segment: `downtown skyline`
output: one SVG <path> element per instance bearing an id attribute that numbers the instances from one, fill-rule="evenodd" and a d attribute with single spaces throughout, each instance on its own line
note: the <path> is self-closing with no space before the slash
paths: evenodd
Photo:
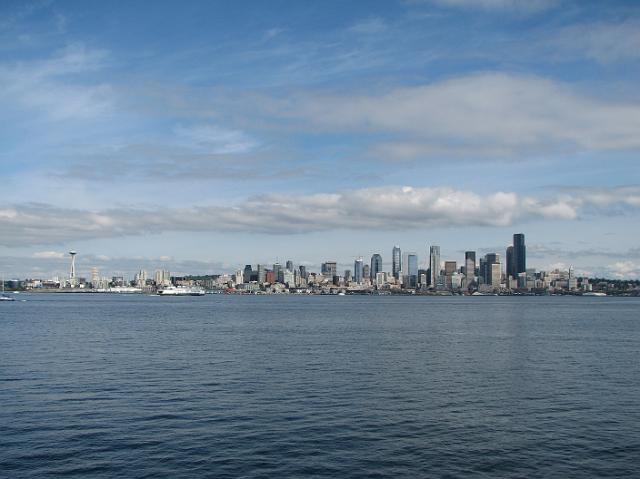
<path id="1" fill-rule="evenodd" d="M 463 262 L 466 250 L 505 254 L 512 231 L 527 231 L 527 263 L 541 271 L 574 266 L 577 274 L 615 278 L 640 278 L 640 167 L 640 100 L 636 87 L 640 72 L 640 7 L 635 2 L 505 1 L 420 0 L 389 2 L 216 2 L 159 2 L 152 10 L 142 2 L 113 6 L 75 2 L 4 2 L 0 8 L 0 121 L 4 126 L 0 132 L 0 271 L 8 276 L 31 277 L 66 273 L 67 251 L 78 250 L 78 271 L 94 268 L 127 274 L 158 267 L 179 273 L 232 272 L 244 263 L 267 264 L 292 258 L 314 270 L 330 258 L 342 269 L 353 268 L 353 259 L 381 252 L 384 271 L 391 271 L 391 247 L 417 252 L 420 269 L 427 265 L 430 245 L 440 245 L 442 258 Z"/>

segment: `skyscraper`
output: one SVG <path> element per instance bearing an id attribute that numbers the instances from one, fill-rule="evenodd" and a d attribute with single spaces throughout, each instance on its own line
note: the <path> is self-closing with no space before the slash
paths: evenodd
<path id="1" fill-rule="evenodd" d="M 506 272 L 507 278 L 517 278 L 517 273 L 515 272 L 514 251 L 514 246 L 508 246 L 506 252 Z"/>
<path id="2" fill-rule="evenodd" d="M 441 279 L 440 246 L 430 246 L 430 286 L 435 289 L 438 285 L 442 283 Z"/>
<path id="3" fill-rule="evenodd" d="M 525 238 L 524 234 L 520 233 L 513 235 L 513 253 L 514 271 L 515 275 L 522 273 L 526 273 L 526 255 Z"/>
<path id="4" fill-rule="evenodd" d="M 418 267 L 418 258 L 417 253 L 413 252 L 408 252 L 404 254 L 403 269 L 402 268 L 403 279 L 403 283 L 410 287 L 416 287 L 417 283 Z"/>
<path id="5" fill-rule="evenodd" d="M 382 271 L 382 259 L 380 254 L 373 254 L 371 258 L 371 265 L 370 269 L 371 281 L 374 282 L 376 278 L 377 273 L 383 272 Z"/>
<path id="6" fill-rule="evenodd" d="M 466 282 L 467 286 L 471 285 L 474 281 L 475 277 L 476 259 L 476 251 L 466 251 L 465 254 L 465 270 Z"/>
<path id="7" fill-rule="evenodd" d="M 355 260 L 354 265 L 354 280 L 357 284 L 361 284 L 363 281 L 363 262 L 362 258 L 359 258 Z"/>
<path id="8" fill-rule="evenodd" d="M 288 260 L 286 262 L 286 269 L 292 272 L 293 272 L 294 269 L 293 262 L 294 261 Z"/>
<path id="9" fill-rule="evenodd" d="M 400 279 L 401 269 L 401 248 L 397 245 L 393 247 L 392 254 L 392 274 L 396 279 Z"/>
<path id="10" fill-rule="evenodd" d="M 500 286 L 501 280 L 501 272 L 500 255 L 496 253 L 489 253 L 484 256 L 483 267 L 481 273 L 484 280 L 484 284 L 492 286 L 496 288 Z"/>
<path id="11" fill-rule="evenodd" d="M 336 262 L 326 262 L 321 264 L 321 272 L 324 277 L 332 279 L 337 273 L 337 266 Z"/>

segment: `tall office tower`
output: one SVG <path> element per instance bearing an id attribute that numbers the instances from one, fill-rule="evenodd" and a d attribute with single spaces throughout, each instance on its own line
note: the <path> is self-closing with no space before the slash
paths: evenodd
<path id="1" fill-rule="evenodd" d="M 520 273 L 526 273 L 526 255 L 525 238 L 524 234 L 520 233 L 513 235 L 513 248 L 514 274 L 516 275 Z"/>
<path id="2" fill-rule="evenodd" d="M 435 289 L 438 285 L 442 283 L 441 278 L 440 247 L 438 246 L 430 246 L 430 286 Z"/>
<path id="3" fill-rule="evenodd" d="M 476 258 L 476 251 L 466 251 L 465 254 L 465 273 L 467 282 L 467 286 L 472 284 L 475 278 Z"/>
<path id="4" fill-rule="evenodd" d="M 406 252 L 403 257 L 403 283 L 410 287 L 416 287 L 417 283 L 418 273 L 418 257 L 417 253 L 413 252 Z"/>
<path id="5" fill-rule="evenodd" d="M 334 275 L 335 277 L 337 273 L 337 266 L 336 262 L 324 262 L 326 263 L 322 263 L 321 270 L 322 275 L 326 278 L 333 279 Z"/>
<path id="6" fill-rule="evenodd" d="M 286 262 L 286 269 L 289 271 L 293 272 L 294 269 L 293 262 L 294 261 L 288 260 Z"/>
<path id="7" fill-rule="evenodd" d="M 258 283 L 261 284 L 265 283 L 266 279 L 266 270 L 264 266 L 265 265 L 259 264 L 257 266 L 257 271 Z"/>
<path id="8" fill-rule="evenodd" d="M 346 285 L 352 281 L 352 275 L 351 270 L 348 270 L 348 269 L 344 271 L 344 281 Z"/>
<path id="9" fill-rule="evenodd" d="M 370 272 L 370 266 L 367 264 L 363 264 L 363 282 L 364 282 L 371 277 Z"/>
<path id="10" fill-rule="evenodd" d="M 301 265 L 299 267 L 300 276 L 306 280 L 308 277 L 307 271 L 305 266 Z"/>
<path id="11" fill-rule="evenodd" d="M 506 272 L 507 278 L 517 278 L 517 273 L 515 272 L 514 251 L 514 246 L 508 246 L 506 250 Z"/>
<path id="12" fill-rule="evenodd" d="M 495 287 L 500 285 L 501 279 L 501 272 L 500 255 L 496 253 L 489 253 L 485 255 L 483 263 L 483 269 L 482 273 L 485 285 L 491 285 Z"/>
<path id="13" fill-rule="evenodd" d="M 399 279 L 401 272 L 401 248 L 397 245 L 393 247 L 392 254 L 392 274 L 394 278 Z"/>
<path id="14" fill-rule="evenodd" d="M 273 265 L 274 281 L 276 282 L 280 282 L 283 277 L 282 272 L 282 265 L 279 263 L 274 263 Z"/>
<path id="15" fill-rule="evenodd" d="M 501 284 L 501 264 L 499 263 L 495 263 L 491 264 L 491 273 L 490 284 L 491 284 L 493 288 L 499 288 Z"/>
<path id="16" fill-rule="evenodd" d="M 377 273 L 383 272 L 382 271 L 382 259 L 380 254 L 373 254 L 371 258 L 370 275 L 370 276 L 372 283 L 375 281 Z"/>
<path id="17" fill-rule="evenodd" d="M 243 273 L 243 281 L 244 283 L 248 283 L 251 281 L 251 277 L 253 273 L 252 267 L 250 264 L 246 264 L 244 268 Z"/>
<path id="18" fill-rule="evenodd" d="M 363 258 L 359 258 L 355 260 L 354 265 L 354 280 L 357 284 L 361 284 L 363 281 Z"/>

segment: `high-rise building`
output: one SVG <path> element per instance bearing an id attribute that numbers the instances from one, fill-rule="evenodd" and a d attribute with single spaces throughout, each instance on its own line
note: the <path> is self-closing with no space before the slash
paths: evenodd
<path id="1" fill-rule="evenodd" d="M 348 269 L 344 271 L 344 282 L 347 284 L 351 282 L 352 280 L 352 275 L 351 270 Z"/>
<path id="2" fill-rule="evenodd" d="M 275 263 L 273 264 L 273 268 L 274 278 L 275 282 L 282 282 L 284 278 L 283 277 L 282 271 L 283 269 L 281 264 L 279 263 Z"/>
<path id="3" fill-rule="evenodd" d="M 393 247 L 392 254 L 392 274 L 394 278 L 399 279 L 401 272 L 401 248 L 397 245 Z"/>
<path id="4" fill-rule="evenodd" d="M 430 286 L 435 289 L 438 285 L 442 284 L 441 275 L 440 250 L 440 246 L 430 246 Z"/>
<path id="5" fill-rule="evenodd" d="M 405 252 L 403 255 L 402 274 L 403 284 L 409 287 L 416 287 L 418 274 L 418 258 L 417 253 L 413 252 Z"/>
<path id="6" fill-rule="evenodd" d="M 508 279 L 517 279 L 517 274 L 515 270 L 514 251 L 514 246 L 508 246 L 506 250 L 506 274 Z"/>
<path id="7" fill-rule="evenodd" d="M 288 260 L 286 262 L 286 269 L 289 271 L 293 272 L 294 269 L 293 262 L 294 261 Z"/>
<path id="8" fill-rule="evenodd" d="M 476 260 L 476 251 L 466 251 L 465 254 L 465 270 L 466 282 L 467 286 L 473 284 L 475 278 Z"/>
<path id="9" fill-rule="evenodd" d="M 377 273 L 383 272 L 382 271 L 382 260 L 381 255 L 376 253 L 372 255 L 371 259 L 370 274 L 370 278 L 373 284 L 374 280 L 375 281 Z"/>
<path id="10" fill-rule="evenodd" d="M 321 264 L 321 272 L 324 277 L 333 280 L 333 277 L 335 277 L 337 273 L 337 266 L 336 262 L 326 262 Z"/>
<path id="11" fill-rule="evenodd" d="M 301 265 L 299 267 L 300 276 L 306 280 L 308 277 L 307 271 L 305 266 Z"/>
<path id="12" fill-rule="evenodd" d="M 243 282 L 248 284 L 251 280 L 252 274 L 253 274 L 252 265 L 248 264 L 244 266 L 243 275 Z"/>
<path id="13" fill-rule="evenodd" d="M 495 287 L 499 287 L 501 282 L 501 270 L 500 255 L 496 253 L 487 253 L 481 263 L 481 275 L 483 279 L 483 284 Z"/>
<path id="14" fill-rule="evenodd" d="M 366 280 L 370 279 L 371 275 L 370 274 L 370 266 L 367 264 L 363 264 L 363 282 L 366 282 Z"/>
<path id="15" fill-rule="evenodd" d="M 361 258 L 357 258 L 354 263 L 354 280 L 357 284 L 361 284 L 363 281 L 363 277 L 364 273 L 363 268 L 363 259 Z"/>
<path id="16" fill-rule="evenodd" d="M 257 275 L 258 279 L 257 280 L 259 284 L 262 284 L 266 282 L 266 270 L 264 266 L 265 265 L 259 264 L 257 266 Z"/>
<path id="17" fill-rule="evenodd" d="M 526 273 L 526 255 L 525 238 L 524 234 L 520 233 L 513 235 L 513 250 L 514 274 L 516 275 L 520 273 Z"/>

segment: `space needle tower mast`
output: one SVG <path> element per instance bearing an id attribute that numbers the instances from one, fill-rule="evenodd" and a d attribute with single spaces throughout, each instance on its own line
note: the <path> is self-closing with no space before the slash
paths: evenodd
<path id="1" fill-rule="evenodd" d="M 70 278 L 70 283 L 73 285 L 75 282 L 76 277 L 75 264 L 75 257 L 77 253 L 73 250 L 69 252 L 69 253 L 71 257 Z"/>

